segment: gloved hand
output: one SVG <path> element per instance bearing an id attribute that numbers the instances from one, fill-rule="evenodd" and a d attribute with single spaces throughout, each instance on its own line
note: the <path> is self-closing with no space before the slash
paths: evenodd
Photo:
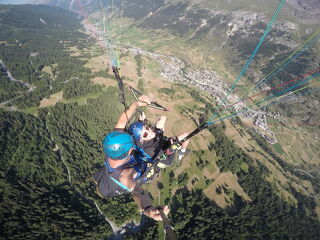
<path id="1" fill-rule="evenodd" d="M 168 206 L 162 206 L 158 205 L 160 206 L 151 206 L 146 208 L 143 213 L 147 216 L 157 221 L 162 221 L 162 219 L 159 209 L 161 209 L 164 213 L 165 214 L 167 215 L 168 214 L 170 210 Z"/>
<path id="2" fill-rule="evenodd" d="M 136 105 L 140 107 L 144 106 L 148 106 L 146 105 L 151 104 L 151 101 L 149 97 L 144 95 L 140 96 L 138 99 L 139 101 L 135 104 L 138 104 Z"/>

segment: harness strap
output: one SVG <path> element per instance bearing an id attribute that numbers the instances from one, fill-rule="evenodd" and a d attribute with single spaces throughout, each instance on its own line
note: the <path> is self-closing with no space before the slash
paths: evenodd
<path id="1" fill-rule="evenodd" d="M 154 160 L 155 159 L 148 154 L 140 147 L 136 145 L 135 144 L 135 148 L 139 151 L 140 151 L 140 152 L 144 157 L 142 160 L 146 162 L 153 162 Z"/>
<path id="2" fill-rule="evenodd" d="M 110 172 L 111 173 L 115 173 L 119 175 L 119 177 L 122 171 L 123 170 L 131 166 L 132 166 L 132 162 L 130 162 L 134 159 L 130 158 L 129 162 L 123 164 L 115 168 L 112 168 L 108 162 L 109 161 L 105 161 L 104 163 L 106 167 L 106 171 Z M 119 186 L 124 189 L 128 191 L 128 192 L 132 192 L 134 190 L 129 188 L 122 183 L 111 176 L 108 177 Z"/>
<path id="3" fill-rule="evenodd" d="M 134 190 L 132 189 L 131 189 L 126 186 L 119 181 L 110 176 L 108 177 L 112 180 L 118 185 L 122 188 L 128 191 L 128 192 L 132 192 Z"/>
<path id="4" fill-rule="evenodd" d="M 152 160 L 154 160 L 157 156 L 161 150 L 163 146 L 164 139 L 163 130 L 156 127 L 155 126 L 154 131 L 155 131 L 157 136 L 159 139 L 159 145 L 154 154 L 152 157 Z"/>

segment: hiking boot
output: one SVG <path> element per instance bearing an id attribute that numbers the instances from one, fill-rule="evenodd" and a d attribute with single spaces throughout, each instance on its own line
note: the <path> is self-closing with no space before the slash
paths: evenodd
<path id="1" fill-rule="evenodd" d="M 183 152 L 180 150 L 179 149 L 178 156 L 178 161 L 181 161 L 184 157 L 190 153 L 190 151 L 191 150 L 187 149 Z"/>

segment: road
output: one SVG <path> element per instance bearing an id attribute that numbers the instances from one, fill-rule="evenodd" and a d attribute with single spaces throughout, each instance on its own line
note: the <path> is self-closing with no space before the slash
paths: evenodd
<path id="1" fill-rule="evenodd" d="M 116 225 L 112 220 L 108 219 L 100 209 L 98 205 L 95 201 L 92 200 L 87 198 L 76 186 L 72 184 L 71 171 L 67 164 L 65 160 L 62 156 L 62 150 L 61 150 L 51 134 L 49 129 L 47 127 L 47 130 L 51 136 L 50 136 L 55 145 L 54 149 L 53 150 L 58 153 L 58 155 L 67 171 L 69 185 L 81 196 L 86 200 L 93 206 L 95 206 L 95 207 L 101 215 L 111 227 L 113 231 L 113 236 L 110 238 L 117 240 L 121 240 L 122 238 L 121 234 L 119 233 L 121 232 L 123 228 Z"/>

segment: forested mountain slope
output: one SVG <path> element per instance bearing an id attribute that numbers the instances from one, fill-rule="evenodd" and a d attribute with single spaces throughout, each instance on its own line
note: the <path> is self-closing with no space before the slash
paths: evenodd
<path id="1" fill-rule="evenodd" d="M 37 117 L 24 113 L 37 111 L 41 98 L 62 90 L 68 99 L 68 87 L 72 96 L 79 94 L 71 82 L 63 84 L 75 73 L 78 81 L 86 82 L 85 71 L 90 72 L 81 67 L 84 62 L 79 59 L 71 58 L 68 50 L 70 46 L 83 47 L 87 40 L 86 36 L 79 32 L 80 26 L 77 15 L 57 8 L 42 6 L 12 6 L 0 5 L 0 50 L 1 68 L 0 79 L 1 109 L 0 116 L 1 128 L 0 132 L 1 186 L 1 239 L 8 239 L 62 238 L 71 239 L 102 238 L 111 234 L 111 229 L 95 207 L 92 201 L 80 194 L 68 179 L 67 165 L 62 160 L 63 154 L 55 141 L 56 137 L 45 120 L 46 112 L 41 112 Z M 87 82 L 80 92 L 82 95 L 90 89 Z M 14 109 L 14 112 L 7 112 L 7 109 Z"/>

